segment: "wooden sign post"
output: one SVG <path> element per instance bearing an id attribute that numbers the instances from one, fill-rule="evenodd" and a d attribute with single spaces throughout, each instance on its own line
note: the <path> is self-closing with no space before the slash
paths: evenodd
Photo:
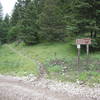
<path id="1" fill-rule="evenodd" d="M 86 47 L 87 51 L 87 64 L 88 66 L 89 58 L 89 44 L 87 44 L 87 49 Z"/>
<path id="2" fill-rule="evenodd" d="M 78 66 L 79 68 L 80 60 L 80 53 L 81 45 L 78 44 L 77 46 L 78 50 L 78 58 L 77 63 L 78 61 Z"/>
<path id="3" fill-rule="evenodd" d="M 80 60 L 80 51 L 81 45 L 86 45 L 87 57 L 87 63 L 88 65 L 89 53 L 89 46 L 91 43 L 91 39 L 89 38 L 86 38 L 82 39 L 77 39 L 76 42 L 78 50 L 78 66 L 79 68 Z"/>
<path id="4" fill-rule="evenodd" d="M 89 45 L 87 43 L 87 49 L 86 47 L 87 51 L 87 56 L 89 56 Z"/>

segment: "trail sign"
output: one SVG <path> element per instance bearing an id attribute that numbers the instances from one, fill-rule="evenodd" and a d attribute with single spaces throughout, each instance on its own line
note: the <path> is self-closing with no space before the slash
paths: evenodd
<path id="1" fill-rule="evenodd" d="M 78 66 L 79 68 L 80 60 L 80 53 L 81 45 L 88 45 L 86 46 L 87 56 L 87 66 L 88 64 L 88 60 L 89 56 L 88 58 L 89 52 L 89 46 L 91 43 L 91 38 L 84 38 L 82 39 L 76 39 L 76 41 L 78 52 Z"/>
<path id="2" fill-rule="evenodd" d="M 85 38 L 83 39 L 77 39 L 76 42 L 77 46 L 79 44 L 84 45 L 89 44 L 87 45 L 91 44 L 91 39 L 89 38 Z"/>

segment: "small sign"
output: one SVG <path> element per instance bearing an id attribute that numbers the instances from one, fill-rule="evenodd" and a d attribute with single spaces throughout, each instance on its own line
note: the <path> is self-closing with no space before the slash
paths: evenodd
<path id="1" fill-rule="evenodd" d="M 80 43 L 79 45 L 78 43 L 77 48 L 80 49 L 81 47 Z"/>
<path id="2" fill-rule="evenodd" d="M 78 39 L 76 40 L 76 44 L 79 44 L 84 45 L 89 44 L 87 45 L 91 44 L 91 39 L 89 38 L 85 38 L 83 39 Z"/>
<path id="3" fill-rule="evenodd" d="M 78 50 L 78 58 L 77 63 L 78 61 L 78 68 L 80 64 L 80 51 L 81 45 L 88 45 L 86 46 L 87 56 L 87 64 L 88 66 L 88 62 L 89 56 L 88 58 L 89 52 L 89 45 L 91 44 L 91 40 L 93 39 L 90 38 L 85 38 L 81 39 L 77 39 L 76 42 Z"/>

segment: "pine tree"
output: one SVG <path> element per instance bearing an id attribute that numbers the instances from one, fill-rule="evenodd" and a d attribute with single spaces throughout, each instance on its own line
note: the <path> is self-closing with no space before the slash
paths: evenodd
<path id="1" fill-rule="evenodd" d="M 15 5 L 11 19 L 11 22 L 12 26 L 17 25 L 19 23 L 21 23 L 19 22 L 23 19 L 24 15 L 24 11 L 25 1 L 23 0 L 17 0 L 16 4 Z"/>
<path id="2" fill-rule="evenodd" d="M 2 29 L 3 27 L 2 28 L 2 24 L 3 20 L 2 22 L 3 18 L 2 20 L 3 16 L 2 11 L 2 6 L 0 2 L 0 45 L 3 41 L 4 33 Z"/>
<path id="3" fill-rule="evenodd" d="M 17 0 L 17 1 L 14 8 L 10 21 L 11 27 L 8 33 L 8 38 L 9 42 L 18 41 L 22 41 L 22 38 L 21 38 L 23 31 L 22 33 L 23 28 L 22 21 L 24 17 L 25 9 L 25 0 Z"/>
<path id="4" fill-rule="evenodd" d="M 70 30 L 78 35 L 84 35 L 84 33 L 90 33 L 91 38 L 92 37 L 96 37 L 96 35 L 100 27 L 99 26 L 98 19 L 100 16 L 100 14 L 97 14 L 97 12 L 98 12 L 100 8 L 99 9 L 100 4 L 98 0 L 77 0 L 76 4 L 75 2 L 74 5 L 74 6 L 72 10 L 73 13 L 71 14 L 71 18 L 70 16 L 72 23 L 71 21 L 71 26 L 66 28 L 72 29 L 73 30 Z"/>
<path id="5" fill-rule="evenodd" d="M 24 16 L 22 20 L 22 23 L 21 24 L 23 25 L 22 38 L 25 43 L 29 45 L 35 44 L 39 42 L 38 35 L 38 26 L 36 22 L 37 20 L 37 11 L 36 7 L 35 2 L 30 0 L 26 0 L 25 3 L 25 11 Z"/>
<path id="6" fill-rule="evenodd" d="M 6 40 L 3 42 L 7 42 L 8 40 L 8 33 L 10 29 L 11 25 L 10 24 L 10 18 L 8 14 L 7 13 L 4 19 L 2 25 L 3 23 L 2 27 L 3 25 L 3 28 L 5 36 L 4 39 Z"/>
<path id="7" fill-rule="evenodd" d="M 95 4 L 96 6 L 95 5 L 96 9 L 96 25 L 98 26 L 97 31 L 98 32 L 94 35 L 99 34 L 100 34 L 100 1 L 98 0 L 96 0 Z"/>
<path id="8" fill-rule="evenodd" d="M 43 6 L 43 9 L 40 15 L 39 16 L 39 20 L 38 22 L 40 26 L 41 31 L 40 29 L 40 34 L 41 38 L 45 39 L 43 40 L 56 41 L 60 41 L 64 40 L 65 34 L 65 25 L 63 12 L 61 8 L 60 9 L 61 5 L 61 1 L 59 0 L 44 0 L 45 2 Z"/>
<path id="9" fill-rule="evenodd" d="M 25 44 L 29 45 L 38 43 L 39 39 L 38 41 L 38 34 L 37 29 L 38 27 L 36 23 L 37 19 L 37 11 L 35 3 L 35 1 L 29 0 L 18 0 L 15 6 L 15 8 L 11 19 L 12 25 L 15 27 L 12 27 L 11 31 L 9 33 L 10 35 L 13 34 L 12 36 L 14 36 L 15 40 L 20 40 L 25 42 Z M 17 37 L 16 34 L 15 36 L 16 32 L 18 32 Z M 10 37 L 11 39 L 11 36 Z"/>
<path id="10" fill-rule="evenodd" d="M 0 2 L 0 19 L 1 21 L 3 16 L 2 11 L 2 6 Z"/>

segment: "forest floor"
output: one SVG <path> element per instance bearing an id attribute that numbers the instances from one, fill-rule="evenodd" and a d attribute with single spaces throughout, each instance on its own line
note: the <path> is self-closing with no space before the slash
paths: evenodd
<path id="1" fill-rule="evenodd" d="M 84 85 L 80 85 L 75 83 L 63 83 L 50 80 L 44 79 L 43 78 L 39 80 L 37 80 L 35 79 L 37 78 L 32 75 L 25 77 L 19 78 L 21 77 L 16 77 L 0 75 L 0 100 L 100 100 L 100 86 L 98 85 L 94 86 L 96 87 L 91 87 L 93 88 Z"/>

